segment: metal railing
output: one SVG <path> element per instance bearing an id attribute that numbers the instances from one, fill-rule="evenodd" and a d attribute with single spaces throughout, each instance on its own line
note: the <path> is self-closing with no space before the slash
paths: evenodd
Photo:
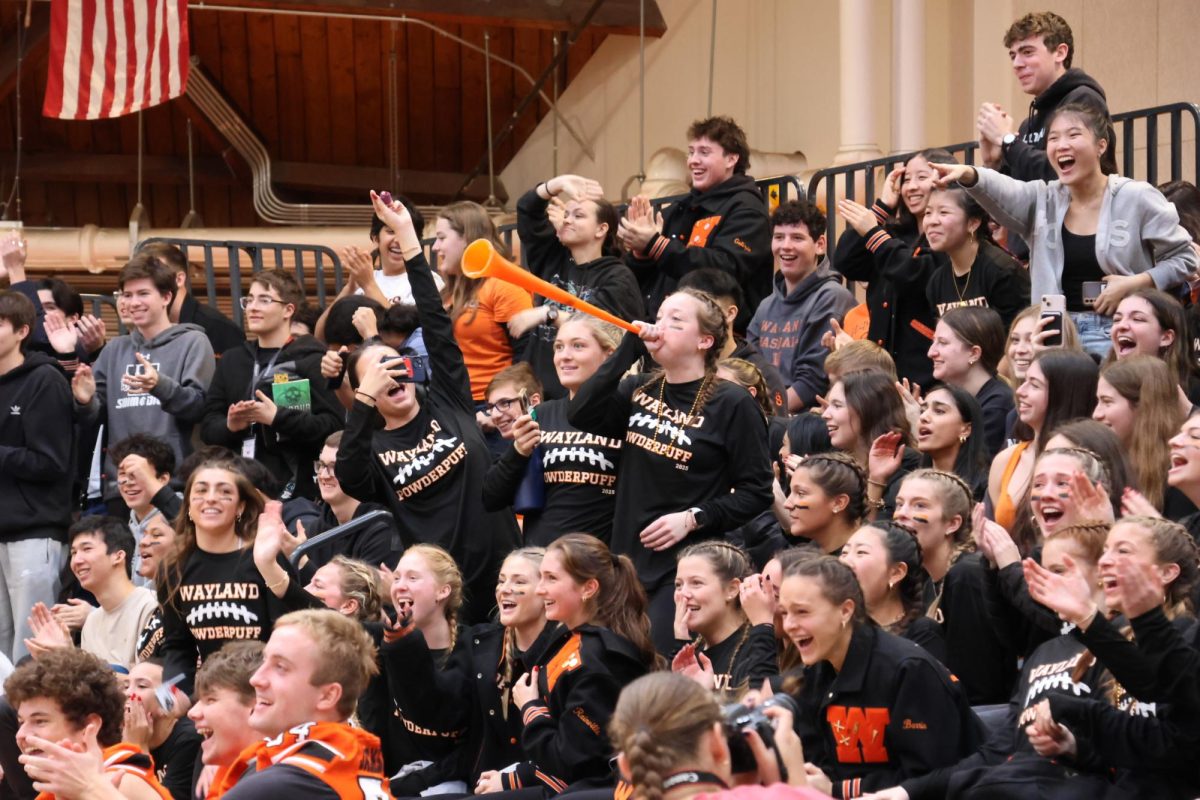
<path id="1" fill-rule="evenodd" d="M 208 305 L 218 308 L 216 263 L 220 260 L 227 264 L 231 305 L 230 312 L 235 323 L 242 326 L 242 310 L 241 306 L 243 269 L 247 264 L 253 274 L 265 269 L 282 269 L 292 271 L 308 295 L 309 288 L 308 277 L 314 278 L 317 307 L 324 307 L 329 293 L 328 271 L 332 269 L 333 293 L 340 291 L 344 283 L 343 267 L 338 256 L 331 248 L 319 245 L 305 245 L 282 243 L 202 240 L 160 237 L 154 237 L 139 241 L 135 252 L 148 244 L 160 242 L 176 246 L 182 250 L 189 263 L 202 263 L 204 267 L 205 291 L 202 295 L 193 289 L 193 294 L 206 298 Z M 192 258 L 195 250 L 200 250 L 200 259 Z"/>
<path id="2" fill-rule="evenodd" d="M 831 254 L 837 235 L 837 201 L 842 197 L 852 200 L 858 200 L 858 187 L 861 180 L 863 190 L 862 205 L 870 206 L 877 197 L 876 188 L 896 166 L 902 165 L 918 151 L 893 154 L 872 160 L 825 168 L 815 173 L 809 182 L 807 196 L 810 203 L 818 203 L 819 188 L 823 183 L 824 205 L 826 217 L 826 242 Z M 963 163 L 974 165 L 978 142 L 968 141 L 941 148 L 955 155 L 962 154 Z"/>
<path id="3" fill-rule="evenodd" d="M 798 178 L 792 175 L 783 175 L 755 180 L 755 183 L 762 195 L 764 203 L 769 214 L 779 204 L 804 195 L 804 190 Z M 511 253 L 517 228 L 516 222 L 497 227 L 499 237 Z M 682 194 L 652 199 L 650 203 L 655 212 L 661 211 L 667 207 L 686 198 L 688 194 Z M 433 238 L 422 240 L 430 265 L 435 263 L 432 250 Z M 616 208 L 619 217 L 624 215 L 629 204 L 620 204 Z"/>
<path id="4" fill-rule="evenodd" d="M 1169 146 L 1170 180 L 1184 180 L 1184 153 L 1186 144 L 1192 149 L 1191 170 L 1187 179 L 1196 182 L 1200 171 L 1200 107 L 1192 103 L 1181 102 L 1114 114 L 1113 120 L 1120 158 L 1121 174 L 1154 184 L 1159 182 L 1160 146 Z M 894 167 L 907 161 L 916 151 L 894 154 L 867 161 L 822 169 L 814 174 L 808 186 L 807 198 L 815 204 L 822 193 L 827 220 L 826 235 L 831 252 L 837 233 L 838 220 L 836 206 L 840 196 L 857 201 L 860 184 L 863 190 L 862 204 L 869 206 L 876 199 L 876 187 Z M 979 142 L 971 141 L 943 147 L 954 155 L 962 154 L 963 163 L 974 165 Z M 1165 116 L 1168 141 L 1159 143 L 1160 123 Z M 1191 142 L 1184 139 L 1184 118 L 1191 119 Z M 1144 151 L 1141 159 L 1137 158 L 1139 151 Z"/>
<path id="5" fill-rule="evenodd" d="M 1200 107 L 1193 103 L 1181 102 L 1115 114 L 1113 120 L 1121 155 L 1121 174 L 1143 180 L 1155 185 L 1159 184 L 1159 123 L 1161 118 L 1166 117 L 1168 135 L 1170 180 L 1190 180 L 1195 184 L 1200 173 Z M 1183 124 L 1185 117 L 1191 120 L 1191 138 L 1192 161 L 1190 175 L 1185 178 L 1183 157 L 1185 144 Z M 1138 170 L 1137 152 L 1144 148 L 1144 172 Z M 1140 145 L 1137 135 L 1139 128 L 1145 135 Z"/>
<path id="6" fill-rule="evenodd" d="M 107 327 L 109 320 L 115 320 L 115 325 L 118 335 L 122 335 L 127 332 L 118 315 L 115 294 L 97 294 L 83 293 L 80 298 L 91 315 L 104 321 Z"/>

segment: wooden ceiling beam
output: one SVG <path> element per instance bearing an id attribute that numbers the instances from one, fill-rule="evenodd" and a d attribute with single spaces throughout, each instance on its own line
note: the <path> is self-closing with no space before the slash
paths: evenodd
<path id="1" fill-rule="evenodd" d="M 426 202 L 451 201 L 465 177 L 463 173 L 401 169 L 394 185 L 388 167 L 375 167 L 295 162 L 276 162 L 271 165 L 274 185 L 297 191 L 363 197 L 367 189 L 392 186 L 394 190 Z M 100 155 L 84 153 L 38 153 L 23 155 L 22 176 L 24 181 L 55 183 L 131 183 L 137 173 L 137 157 L 133 155 Z M 143 179 L 147 184 L 187 185 L 187 158 L 149 155 L 143 158 Z M 196 185 L 231 186 L 239 184 L 239 179 L 221 158 L 208 156 L 195 159 Z M 488 195 L 487 178 L 481 177 L 470 186 L 466 196 L 483 201 Z M 0 163 L 10 163 L 15 154 L 0 152 Z M 508 199 L 503 187 L 497 184 L 497 193 L 502 201 Z"/>
<path id="2" fill-rule="evenodd" d="M 23 70 L 36 69 L 48 54 L 50 10 L 49 4 L 38 4 L 33 5 L 30 27 L 23 31 Z M 15 30 L 0 44 L 0 101 L 4 100 L 15 90 L 17 78 L 18 34 Z M 17 23 L 23 26 L 23 20 Z"/>
<path id="3" fill-rule="evenodd" d="M 192 13 L 203 11 L 207 8 L 227 6 L 292 11 L 376 15 L 395 17 L 410 16 L 445 24 L 472 25 L 497 25 L 567 31 L 572 29 L 588 10 L 589 0 L 205 0 L 204 5 L 194 5 L 188 9 Z M 592 19 L 591 27 L 610 33 L 637 35 L 639 27 L 639 0 L 608 0 Z M 646 0 L 646 36 L 659 37 L 666 33 L 666 24 L 656 0 Z"/>
<path id="4" fill-rule="evenodd" d="M 25 153 L 22 157 L 21 176 L 23 182 L 78 183 L 109 183 L 132 184 L 137 180 L 137 155 L 99 155 L 88 153 L 54 153 Z M 145 155 L 142 166 L 144 182 L 151 184 L 187 185 L 188 180 L 188 165 L 186 157 Z M 214 157 L 197 157 L 195 161 L 195 178 L 198 185 L 233 186 L 239 181 L 221 159 Z M 12 153 L 0 153 L 0 163 L 10 163 L 16 156 Z"/>

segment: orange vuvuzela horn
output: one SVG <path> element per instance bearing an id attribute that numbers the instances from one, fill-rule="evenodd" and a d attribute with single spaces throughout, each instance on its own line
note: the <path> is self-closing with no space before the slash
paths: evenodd
<path id="1" fill-rule="evenodd" d="M 525 289 L 532 294 L 537 294 L 598 318 L 635 334 L 639 332 L 638 327 L 541 279 L 501 256 L 488 239 L 477 239 L 466 248 L 461 258 L 461 268 L 464 275 L 472 278 L 493 277 Z"/>

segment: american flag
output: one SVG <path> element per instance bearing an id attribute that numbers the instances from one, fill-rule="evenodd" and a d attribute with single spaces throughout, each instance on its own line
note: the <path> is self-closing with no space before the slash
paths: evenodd
<path id="1" fill-rule="evenodd" d="M 129 114 L 179 96 L 185 91 L 189 53 L 187 22 L 187 0 L 52 0 L 49 72 L 43 114 L 48 117 L 64 119 L 90 119 L 109 118 Z"/>

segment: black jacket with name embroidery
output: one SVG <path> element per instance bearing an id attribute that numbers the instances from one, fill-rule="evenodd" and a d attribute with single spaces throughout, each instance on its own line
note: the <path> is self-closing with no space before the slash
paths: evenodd
<path id="1" fill-rule="evenodd" d="M 520 744 L 530 760 L 505 777 L 506 789 L 541 785 L 560 792 L 568 786 L 593 787 L 613 786 L 616 779 L 608 763 L 614 752 L 607 735 L 607 727 L 621 690 L 649 670 L 642 655 L 628 639 L 605 628 L 585 624 L 574 631 L 561 627 L 547 650 L 544 664 L 537 673 L 539 697 L 525 704 L 520 711 L 523 727 Z"/>
<path id="2" fill-rule="evenodd" d="M 982 739 L 982 728 L 957 680 L 927 650 L 912 642 L 881 631 L 871 622 L 854 630 L 840 673 L 826 661 L 805 669 L 796 722 L 806 759 L 818 765 L 832 781 L 833 797 L 850 799 L 953 764 L 977 749 Z"/>

